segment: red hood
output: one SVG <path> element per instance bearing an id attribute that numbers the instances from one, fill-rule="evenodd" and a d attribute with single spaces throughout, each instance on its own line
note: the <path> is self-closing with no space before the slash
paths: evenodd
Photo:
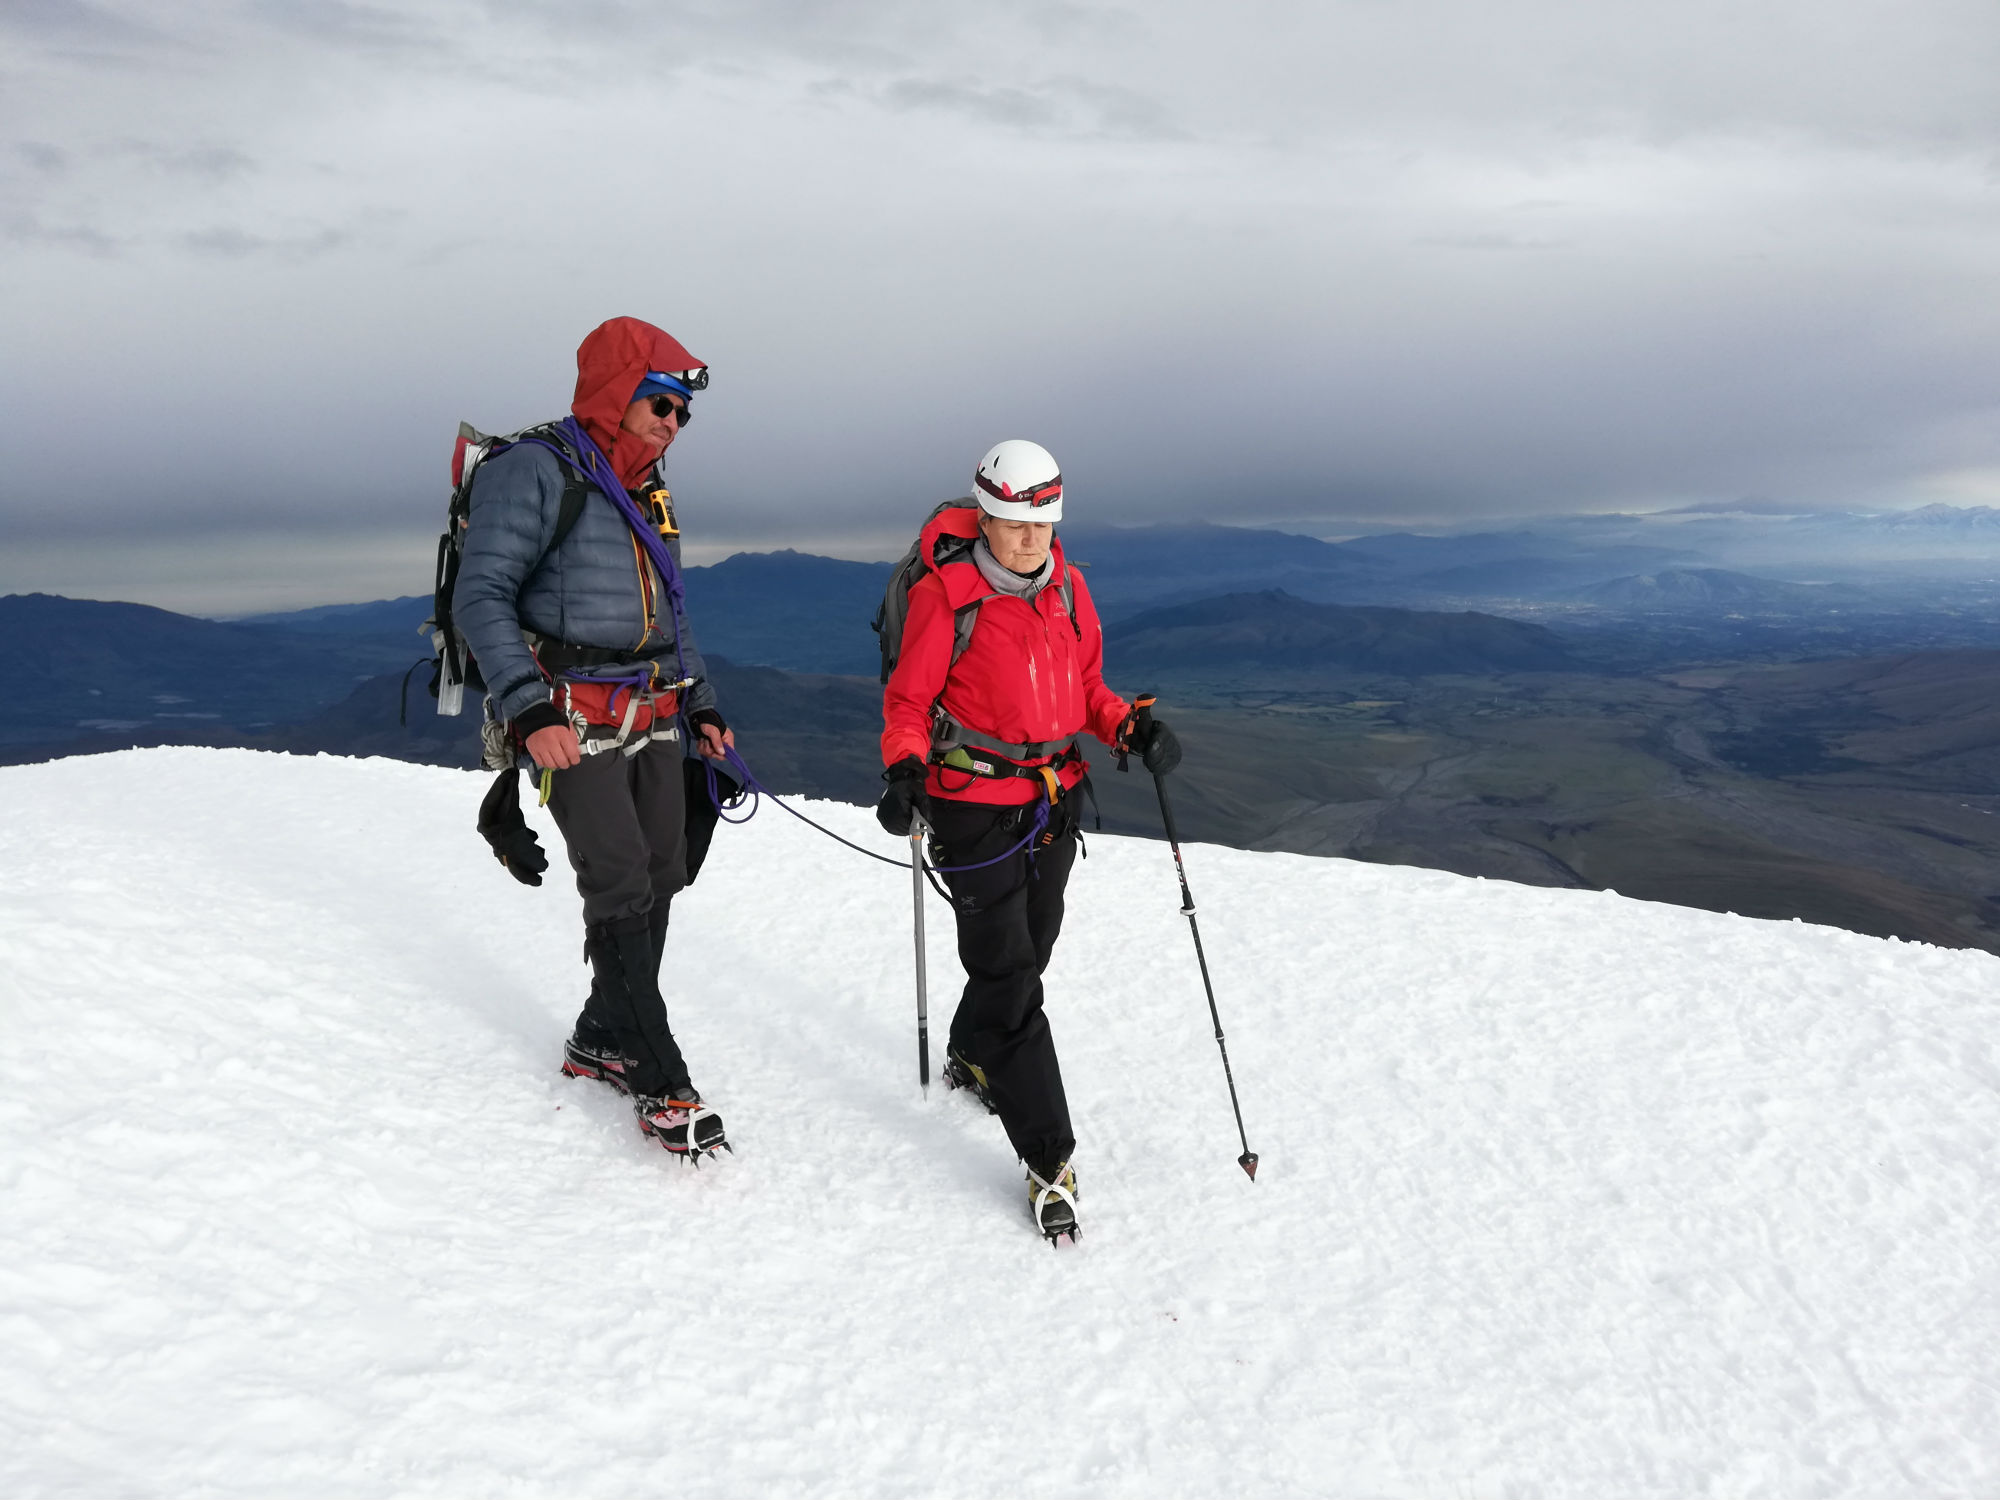
<path id="1" fill-rule="evenodd" d="M 678 372 L 707 367 L 675 339 L 657 327 L 635 318 L 620 317 L 607 320 L 587 336 L 577 350 L 578 377 L 571 411 L 607 455 L 621 480 L 628 488 L 637 485 L 662 451 L 619 427 L 634 392 L 649 371 Z"/>

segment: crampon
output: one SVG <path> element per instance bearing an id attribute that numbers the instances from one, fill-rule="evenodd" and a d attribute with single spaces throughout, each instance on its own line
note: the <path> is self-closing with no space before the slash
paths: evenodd
<path id="1" fill-rule="evenodd" d="M 983 1070 L 961 1058 L 955 1051 L 948 1049 L 942 1077 L 951 1090 L 969 1090 L 989 1114 L 997 1114 L 998 1110 L 991 1097 L 990 1090 Z"/>
<path id="2" fill-rule="evenodd" d="M 1049 1178 L 1043 1178 L 1031 1166 L 1028 1170 L 1031 1213 L 1038 1229 L 1054 1248 L 1060 1248 L 1060 1242 L 1066 1238 L 1074 1246 L 1080 1239 L 1077 1205 L 1078 1190 L 1074 1172 L 1066 1162 L 1055 1168 Z"/>
<path id="3" fill-rule="evenodd" d="M 621 1094 L 631 1094 L 631 1089 L 627 1077 L 628 1061 L 614 1044 L 604 1045 L 574 1035 L 565 1042 L 562 1072 L 567 1077 L 591 1079 L 604 1082 Z"/>
<path id="4" fill-rule="evenodd" d="M 706 1105 L 691 1088 L 675 1095 L 635 1097 L 635 1112 L 642 1132 L 658 1141 L 661 1146 L 684 1161 L 699 1165 L 704 1157 L 715 1155 L 718 1150 L 734 1151 L 726 1138 L 723 1123 L 718 1113 Z"/>

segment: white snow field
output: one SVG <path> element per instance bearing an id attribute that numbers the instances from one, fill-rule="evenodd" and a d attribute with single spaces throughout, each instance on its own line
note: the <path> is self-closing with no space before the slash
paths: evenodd
<path id="1" fill-rule="evenodd" d="M 558 1076 L 559 1047 L 587 981 L 568 871 L 538 891 L 510 880 L 472 829 L 484 776 L 382 762 L 169 748 L 0 769 L 0 1492 L 51 1495 L 1990 1496 L 2000 1492 L 2000 960 L 1822 930 L 1366 864 L 1195 847 L 1187 852 L 1260 1176 L 1246 1181 L 1166 846 L 1093 836 L 1049 987 L 1081 1142 L 1084 1242 L 1052 1252 L 1029 1227 L 1022 1176 L 996 1124 L 965 1097 L 916 1089 L 908 873 L 863 861 L 773 808 L 719 837 L 710 867 L 674 909 L 672 1010 L 701 1087 L 723 1111 L 739 1151 L 699 1171 L 676 1166 L 602 1087 Z M 946 909 L 931 900 L 934 1046 L 957 992 Z M 865 810 L 817 803 L 834 828 L 897 855 Z"/>

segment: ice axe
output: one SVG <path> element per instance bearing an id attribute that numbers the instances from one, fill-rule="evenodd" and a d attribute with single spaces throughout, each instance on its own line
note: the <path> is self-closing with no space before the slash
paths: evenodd
<path id="1" fill-rule="evenodd" d="M 1196 908 L 1187 879 L 1164 773 L 1155 773 L 1153 777 L 1163 821 L 1176 868 L 1182 899 L 1181 911 L 1188 921 L 1236 1122 L 1244 1152 L 1236 1161 L 1254 1182 L 1260 1158 L 1249 1147 L 1209 972 L 1196 917 Z M 1150 741 L 1155 694 L 1143 694 L 1135 700 L 1132 717 L 1133 731 L 1127 740 L 1142 746 Z M 1124 770 L 1130 743 L 1120 742 L 1119 769 Z"/>
<path id="2" fill-rule="evenodd" d="M 924 906 L 923 848 L 926 826 L 921 816 L 913 812 L 910 833 L 914 913 L 915 978 L 917 1009 L 917 1034 L 920 1090 L 927 1099 L 929 1076 L 926 952 Z"/>

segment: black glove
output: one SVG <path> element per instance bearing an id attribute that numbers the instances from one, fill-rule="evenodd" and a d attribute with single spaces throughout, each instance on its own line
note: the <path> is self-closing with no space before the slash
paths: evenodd
<path id="1" fill-rule="evenodd" d="M 885 831 L 896 837 L 906 837 L 911 833 L 913 813 L 920 814 L 928 824 L 932 815 L 931 803 L 925 788 L 928 772 L 926 764 L 914 755 L 909 755 L 890 766 L 882 774 L 888 785 L 876 808 L 877 821 Z"/>
<path id="2" fill-rule="evenodd" d="M 689 722 L 697 726 L 711 726 L 720 734 L 728 732 L 728 726 L 719 712 L 712 708 L 705 708 L 688 713 Z"/>
<path id="3" fill-rule="evenodd" d="M 1134 747 L 1140 750 L 1145 769 L 1156 775 L 1165 774 L 1175 769 L 1182 761 L 1182 751 L 1177 736 L 1163 721 L 1150 720 L 1149 733 L 1143 734 Z"/>
<path id="4" fill-rule="evenodd" d="M 526 824 L 519 804 L 519 777 L 517 769 L 509 768 L 498 776 L 481 804 L 477 827 L 499 860 L 516 879 L 529 886 L 539 886 L 549 863 L 536 835 Z"/>

